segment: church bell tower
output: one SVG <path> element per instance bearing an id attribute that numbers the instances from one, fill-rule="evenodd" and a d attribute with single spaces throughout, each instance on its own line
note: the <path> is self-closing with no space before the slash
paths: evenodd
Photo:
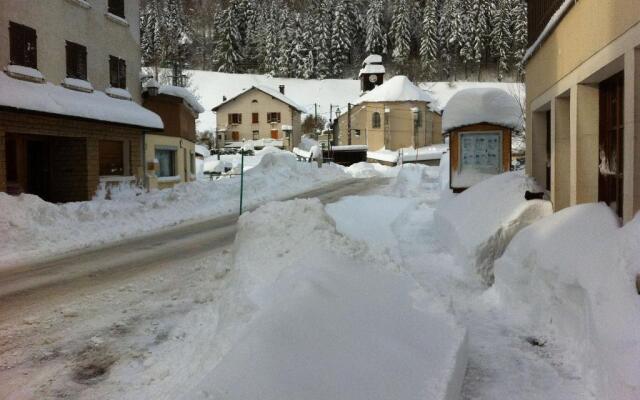
<path id="1" fill-rule="evenodd" d="M 382 85 L 385 73 L 385 68 L 382 63 L 382 57 L 376 54 L 372 54 L 365 59 L 359 74 L 359 78 L 361 83 L 361 92 L 364 93 L 371 91 L 377 86 Z"/>

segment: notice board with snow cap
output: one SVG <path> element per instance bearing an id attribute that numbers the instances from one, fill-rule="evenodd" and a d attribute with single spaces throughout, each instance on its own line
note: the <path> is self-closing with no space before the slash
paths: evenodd
<path id="1" fill-rule="evenodd" d="M 462 90 L 452 97 L 444 110 L 443 117 L 443 131 L 449 135 L 450 147 L 450 187 L 455 192 L 460 192 L 485 179 L 509 171 L 511 164 L 511 139 L 513 131 L 522 130 L 523 122 L 522 109 L 514 96 L 500 89 L 492 88 L 474 88 Z"/>

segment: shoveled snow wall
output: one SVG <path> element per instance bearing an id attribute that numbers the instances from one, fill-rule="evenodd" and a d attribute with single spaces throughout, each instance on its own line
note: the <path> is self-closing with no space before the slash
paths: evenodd
<path id="1" fill-rule="evenodd" d="M 515 234 L 525 227 L 541 218 L 552 214 L 553 210 L 550 202 L 542 200 L 525 201 L 525 191 L 536 191 L 540 190 L 532 179 L 518 172 L 510 172 L 493 177 L 475 185 L 457 196 L 447 196 L 445 200 L 439 202 L 434 215 L 434 223 L 441 242 L 454 256 L 459 263 L 472 266 L 485 284 L 490 285 L 494 282 L 493 268 L 494 261 L 500 257 Z"/>
<path id="2" fill-rule="evenodd" d="M 517 318 L 526 318 L 541 336 L 547 336 L 562 341 L 562 346 L 581 358 L 582 370 L 580 375 L 595 388 L 595 398 L 606 400 L 640 400 L 640 296 L 635 282 L 640 271 L 640 216 L 620 229 L 617 217 L 605 204 L 586 204 L 565 209 L 522 230 L 511 242 L 503 255 L 495 264 L 495 285 L 491 290 L 497 294 L 507 313 L 511 313 Z"/>
<path id="3" fill-rule="evenodd" d="M 459 398 L 467 361 L 466 332 L 448 312 L 423 300 L 420 286 L 408 275 L 401 272 L 391 259 L 382 252 L 372 251 L 365 242 L 351 240 L 337 233 L 334 223 L 318 199 L 268 203 L 255 211 L 244 214 L 239 221 L 229 282 L 229 293 L 219 302 L 220 316 L 215 335 L 225 341 L 223 358 L 211 365 L 205 379 L 184 395 L 184 399 L 264 399 L 333 399 L 337 400 L 410 399 L 454 400 Z"/>

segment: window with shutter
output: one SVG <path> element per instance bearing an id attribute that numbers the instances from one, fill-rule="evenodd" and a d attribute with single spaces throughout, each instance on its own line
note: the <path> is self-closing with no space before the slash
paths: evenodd
<path id="1" fill-rule="evenodd" d="M 252 113 L 252 123 L 255 124 L 259 123 L 259 113 Z"/>
<path id="2" fill-rule="evenodd" d="M 110 56 L 109 60 L 110 78 L 110 85 L 115 88 L 119 88 L 126 89 L 126 61 L 113 56 Z"/>
<path id="3" fill-rule="evenodd" d="M 124 0 L 109 0 L 108 3 L 108 12 L 114 15 L 118 16 L 122 18 L 125 18 L 125 13 Z"/>
<path id="4" fill-rule="evenodd" d="M 37 69 L 37 37 L 35 29 L 19 24 L 10 21 L 9 29 L 10 37 L 10 64 L 19 65 Z"/>
<path id="5" fill-rule="evenodd" d="M 87 52 L 86 47 L 72 42 L 67 41 L 66 44 L 67 77 L 85 80 L 87 79 Z"/>

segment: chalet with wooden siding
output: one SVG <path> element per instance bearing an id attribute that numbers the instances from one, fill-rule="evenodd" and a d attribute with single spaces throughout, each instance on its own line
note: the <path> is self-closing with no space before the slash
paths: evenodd
<path id="1" fill-rule="evenodd" d="M 172 187 L 176 184 L 196 180 L 196 151 L 195 147 L 196 135 L 195 123 L 200 113 L 205 110 L 187 89 L 180 87 L 158 85 L 155 80 L 145 83 L 145 89 L 143 93 L 143 106 L 161 116 L 164 126 L 164 130 L 160 132 L 146 132 L 145 137 L 145 145 L 144 158 L 146 186 L 150 189 L 160 189 Z"/>
<path id="2" fill-rule="evenodd" d="M 127 182 L 140 182 L 142 178 L 143 139 L 145 133 L 163 130 L 163 123 L 159 116 L 141 106 L 139 22 L 139 2 L 135 0 L 53 0 L 44 2 L 39 0 L 3 0 L 0 10 L 0 75 L 0 190 L 13 194 L 30 193 L 52 202 L 90 200 L 100 183 Z"/>
<path id="3" fill-rule="evenodd" d="M 585 0 L 573 1 L 551 0 L 532 0 L 528 2 L 530 48 L 526 55 L 527 133 L 526 171 L 548 189 L 554 206 L 557 210 L 580 203 L 605 202 L 625 221 L 629 221 L 640 208 L 640 8 L 637 0 Z"/>

